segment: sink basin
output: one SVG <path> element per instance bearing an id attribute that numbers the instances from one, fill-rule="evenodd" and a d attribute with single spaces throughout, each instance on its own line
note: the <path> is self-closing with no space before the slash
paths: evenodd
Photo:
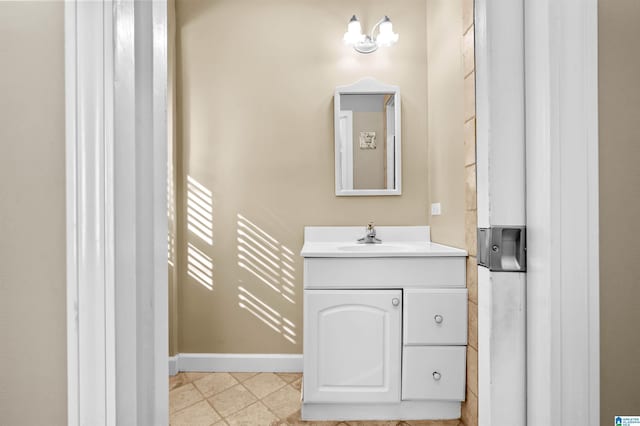
<path id="1" fill-rule="evenodd" d="M 408 251 L 412 251 L 411 247 L 406 245 L 398 244 L 394 244 L 382 243 L 380 244 L 357 244 L 341 246 L 337 247 L 338 250 L 350 252 L 391 252 Z"/>

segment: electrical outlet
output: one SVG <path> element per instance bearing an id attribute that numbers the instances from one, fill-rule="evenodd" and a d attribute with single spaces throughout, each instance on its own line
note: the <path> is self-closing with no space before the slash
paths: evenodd
<path id="1" fill-rule="evenodd" d="M 441 215 L 441 204 L 439 203 L 432 203 L 431 206 L 431 214 L 432 216 L 436 216 Z"/>

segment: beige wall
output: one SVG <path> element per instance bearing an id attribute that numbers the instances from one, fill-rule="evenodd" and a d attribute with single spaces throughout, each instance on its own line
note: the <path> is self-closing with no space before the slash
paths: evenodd
<path id="1" fill-rule="evenodd" d="M 638 78 L 640 67 L 640 55 L 637 45 L 640 35 L 640 3 L 636 0 L 599 0 L 599 68 L 600 242 L 601 382 L 601 424 L 613 424 L 613 415 L 640 415 L 640 393 L 637 388 L 640 377 L 640 335 L 637 328 L 640 323 L 640 310 L 637 305 L 640 300 L 640 248 L 638 244 L 640 233 L 640 147 L 640 86 Z"/>
<path id="2" fill-rule="evenodd" d="M 0 159 L 0 387 L 0 425 L 66 425 L 66 325 L 65 248 L 64 117 L 64 65 L 63 2 L 0 2 L 0 59 L 2 66 L 0 85 L 0 141 L 2 148 Z"/>
<path id="3" fill-rule="evenodd" d="M 426 44 L 425 3 L 421 0 L 392 1 L 334 0 L 320 2 L 243 0 L 195 1 L 177 2 L 177 61 L 178 127 L 182 169 L 177 197 L 179 218 L 178 259 L 178 340 L 179 352 L 302 353 L 302 263 L 299 256 L 305 225 L 364 225 L 371 219 L 382 225 L 427 224 Z M 334 186 L 333 95 L 335 86 L 350 83 L 369 75 L 389 84 L 399 85 L 402 91 L 403 195 L 398 197 L 335 197 Z M 357 13 L 366 29 L 387 13 L 401 37 L 397 46 L 364 56 L 343 45 L 341 39 L 351 14 Z"/>
<path id="4" fill-rule="evenodd" d="M 428 155 L 429 203 L 441 203 L 442 213 L 439 217 L 429 215 L 433 241 L 465 249 L 465 183 L 464 138 L 463 124 L 465 120 L 463 94 L 465 90 L 462 57 L 462 0 L 427 0 L 426 5 L 428 68 L 428 132 L 429 148 Z"/>

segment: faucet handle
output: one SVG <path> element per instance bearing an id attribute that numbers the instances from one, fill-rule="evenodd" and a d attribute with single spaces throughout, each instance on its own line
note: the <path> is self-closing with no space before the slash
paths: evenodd
<path id="1" fill-rule="evenodd" d="M 374 226 L 374 221 L 370 221 L 367 226 L 367 230 L 373 230 Z"/>

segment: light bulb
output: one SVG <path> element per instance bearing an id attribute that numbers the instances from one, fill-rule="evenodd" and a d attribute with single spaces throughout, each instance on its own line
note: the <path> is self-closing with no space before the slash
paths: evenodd
<path id="1" fill-rule="evenodd" d="M 393 28 L 391 20 L 386 16 L 382 22 L 379 27 L 379 33 L 375 41 L 381 46 L 389 46 L 398 41 L 399 35 L 393 32 Z"/>
<path id="2" fill-rule="evenodd" d="M 344 35 L 344 42 L 349 45 L 353 45 L 363 40 L 364 36 L 361 30 L 361 25 L 359 21 L 354 14 L 348 24 L 348 28 L 346 33 Z"/>

